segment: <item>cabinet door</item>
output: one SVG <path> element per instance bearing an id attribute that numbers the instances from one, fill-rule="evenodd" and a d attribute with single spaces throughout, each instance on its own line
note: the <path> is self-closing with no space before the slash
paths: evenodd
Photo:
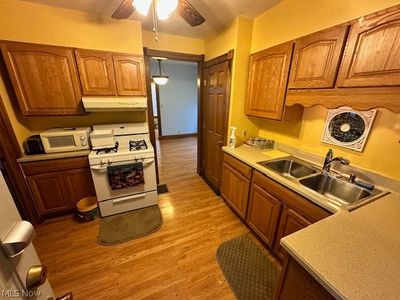
<path id="1" fill-rule="evenodd" d="M 338 87 L 362 87 L 385 86 L 400 86 L 400 5 L 380 12 L 366 16 L 355 22 L 352 26 L 350 32 L 338 78 Z"/>
<path id="2" fill-rule="evenodd" d="M 73 208 L 72 204 L 69 199 L 63 185 L 63 179 L 61 174 L 57 172 L 50 172 L 52 173 L 47 173 L 29 176 L 27 177 L 27 181 L 29 185 L 36 205 L 41 215 L 65 211 Z"/>
<path id="3" fill-rule="evenodd" d="M 284 104 L 288 77 L 288 73 L 292 55 L 293 43 L 289 42 L 251 55 L 250 69 L 248 85 L 248 95 L 246 107 L 246 114 L 252 116 L 277 120 L 281 120 L 284 108 Z"/>
<path id="4" fill-rule="evenodd" d="M 107 96 L 116 95 L 116 88 L 113 64 L 112 53 L 88 50 L 75 50 L 75 56 L 77 61 L 82 90 L 84 95 L 102 95 Z"/>
<path id="5" fill-rule="evenodd" d="M 221 195 L 236 212 L 245 220 L 246 217 L 248 202 L 250 184 L 250 180 L 245 177 L 225 163 L 223 165 L 222 174 Z"/>
<path id="6" fill-rule="evenodd" d="M 64 183 L 67 194 L 71 203 L 74 205 L 80 200 L 86 197 L 91 196 L 96 196 L 96 195 L 90 169 L 86 168 L 82 169 L 78 169 L 67 171 L 63 173 Z"/>
<path id="7" fill-rule="evenodd" d="M 290 75 L 289 88 L 296 89 L 319 88 L 333 88 L 335 81 L 345 40 L 347 34 L 348 26 L 339 26 L 331 29 L 315 33 L 301 38 L 296 41 L 294 53 Z"/>
<path id="8" fill-rule="evenodd" d="M 281 209 L 281 202 L 276 198 L 268 193 L 257 185 L 253 184 L 252 183 L 249 201 L 249 208 L 247 216 L 247 222 L 252 229 L 260 236 L 268 246 L 272 247 L 278 225 L 279 217 Z"/>
<path id="9" fill-rule="evenodd" d="M 57 47 L 42 45 L 6 42 L 2 46 L 2 53 L 23 115 L 73 115 L 82 113 L 81 102 L 81 95 L 77 69 L 75 63 L 73 51 L 71 48 Z"/>
<path id="10" fill-rule="evenodd" d="M 281 217 L 277 236 L 275 241 L 274 250 L 275 254 L 279 256 L 282 259 L 284 259 L 285 252 L 280 243 L 281 238 L 282 238 L 295 232 L 306 227 L 311 224 L 311 222 L 298 213 L 292 209 L 284 206 Z"/>
<path id="11" fill-rule="evenodd" d="M 139 56 L 129 55 L 120 55 L 114 54 L 113 58 L 116 80 L 117 91 L 118 95 L 145 96 L 146 94 L 146 87 L 144 71 L 144 61 L 143 57 Z"/>

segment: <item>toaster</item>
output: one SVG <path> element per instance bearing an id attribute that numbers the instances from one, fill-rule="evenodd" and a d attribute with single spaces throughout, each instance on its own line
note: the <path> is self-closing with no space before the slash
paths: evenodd
<path id="1" fill-rule="evenodd" d="M 25 150 L 26 154 L 30 155 L 37 154 L 43 154 L 45 153 L 43 145 L 41 140 L 40 135 L 32 135 L 25 140 L 24 145 Z"/>

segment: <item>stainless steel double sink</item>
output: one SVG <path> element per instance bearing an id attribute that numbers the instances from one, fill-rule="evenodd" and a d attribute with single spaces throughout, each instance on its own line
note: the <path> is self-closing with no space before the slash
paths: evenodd
<path id="1" fill-rule="evenodd" d="M 372 190 L 368 190 L 350 182 L 342 176 L 338 174 L 336 175 L 323 173 L 321 168 L 308 162 L 295 157 L 289 157 L 270 161 L 264 161 L 257 163 L 272 171 L 290 180 L 295 182 L 317 194 L 336 206 L 350 210 L 367 203 L 385 194 L 385 192 L 375 188 Z"/>

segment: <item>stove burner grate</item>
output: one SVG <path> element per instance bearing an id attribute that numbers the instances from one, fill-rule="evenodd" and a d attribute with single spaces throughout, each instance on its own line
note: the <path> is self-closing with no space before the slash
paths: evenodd
<path id="1" fill-rule="evenodd" d="M 96 151 L 96 155 L 99 155 L 113 153 L 117 153 L 118 151 L 119 144 L 120 143 L 116 142 L 114 147 L 112 148 L 107 148 L 99 149 Z"/>
<path id="2" fill-rule="evenodd" d="M 130 151 L 135 151 L 144 150 L 148 149 L 147 145 L 145 141 L 146 140 L 130 140 L 129 143 L 129 147 Z"/>

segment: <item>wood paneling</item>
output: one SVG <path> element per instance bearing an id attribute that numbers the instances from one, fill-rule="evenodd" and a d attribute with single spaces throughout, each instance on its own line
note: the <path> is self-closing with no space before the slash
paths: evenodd
<path id="1" fill-rule="evenodd" d="M 250 186 L 250 180 L 234 169 L 228 165 L 229 164 L 224 163 L 222 169 L 221 197 L 241 216 L 244 221 L 246 218 Z"/>
<path id="2" fill-rule="evenodd" d="M 333 28 L 312 34 L 301 38 L 295 41 L 295 49 L 290 73 L 289 88 L 294 89 L 323 88 L 333 88 L 335 83 L 336 76 L 340 61 L 343 48 L 347 34 L 348 26 L 338 26 Z"/>
<path id="3" fill-rule="evenodd" d="M 223 157 L 221 147 L 226 144 L 227 122 L 227 113 L 229 109 L 229 97 L 230 81 L 229 62 L 227 61 L 212 66 L 205 69 L 205 78 L 206 82 L 204 104 L 204 122 L 203 126 L 204 130 L 203 151 L 203 169 L 205 178 L 217 193 L 221 183 L 221 174 Z"/>
<path id="4" fill-rule="evenodd" d="M 75 52 L 83 94 L 88 96 L 103 95 L 107 95 L 109 96 L 116 95 L 116 87 L 112 56 L 112 52 L 105 52 L 90 50 L 77 49 Z"/>
<path id="5" fill-rule="evenodd" d="M 288 207 L 284 206 L 280 220 L 278 231 L 275 242 L 274 249 L 274 253 L 278 255 L 283 260 L 285 256 L 285 251 L 280 244 L 280 240 L 284 237 L 306 227 L 313 223 L 307 219 L 303 216 L 298 213 L 294 210 Z"/>
<path id="6" fill-rule="evenodd" d="M 320 300 L 331 300 L 336 299 L 322 286 L 299 264 L 292 258 L 289 258 L 288 262 L 286 263 L 284 268 L 286 272 L 282 272 L 282 276 L 279 290 L 276 299 L 285 300 L 301 299 Z"/>
<path id="7" fill-rule="evenodd" d="M 277 120 L 281 120 L 283 115 L 287 82 L 293 47 L 293 41 L 252 54 L 251 56 L 250 69 L 248 85 L 248 91 L 246 109 L 246 115 Z"/>
<path id="8" fill-rule="evenodd" d="M 43 215 L 65 211 L 67 211 L 73 208 L 72 204 L 69 199 L 65 190 L 63 181 L 62 174 L 57 172 L 52 172 L 50 173 L 38 174 L 27 177 L 27 181 L 31 190 L 36 205 L 41 215 Z"/>
<path id="9" fill-rule="evenodd" d="M 400 86 L 400 5 L 361 18 L 353 23 L 350 32 L 338 78 L 338 87 L 362 87 L 385 86 Z"/>
<path id="10" fill-rule="evenodd" d="M 69 48 L 22 43 L 4 42 L 1 46 L 2 53 L 23 115 L 76 115 L 82 113 L 80 84 L 74 58 L 73 50 Z"/>
<path id="11" fill-rule="evenodd" d="M 118 95 L 133 96 L 146 96 L 146 84 L 145 73 L 144 60 L 142 56 L 129 55 L 123 55 L 113 54 L 113 61 L 115 73 L 117 90 Z"/>
<path id="12" fill-rule="evenodd" d="M 266 244 L 272 248 L 274 241 L 276 232 L 278 225 L 282 203 L 279 200 L 255 184 L 252 184 L 250 194 L 249 205 L 247 217 L 247 223 L 259 236 Z"/>

